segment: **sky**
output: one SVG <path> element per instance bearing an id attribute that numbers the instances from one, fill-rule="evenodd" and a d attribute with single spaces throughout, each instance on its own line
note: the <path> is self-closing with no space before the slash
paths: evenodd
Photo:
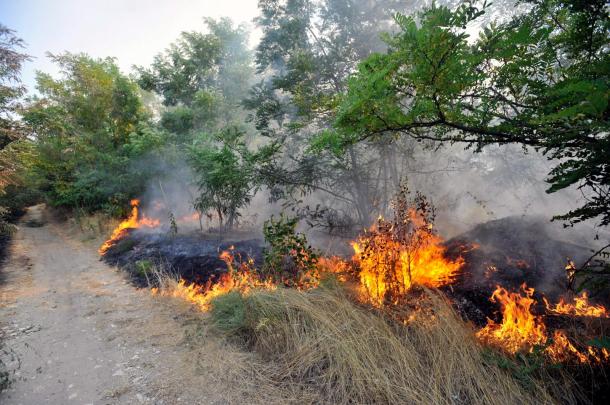
<path id="1" fill-rule="evenodd" d="M 129 74 L 133 65 L 150 65 L 154 56 L 176 40 L 182 31 L 204 30 L 203 18 L 229 16 L 237 23 L 248 23 L 252 29 L 251 44 L 255 43 L 260 36 L 252 21 L 258 13 L 256 0 L 0 0 L 0 23 L 14 30 L 27 44 L 25 52 L 33 57 L 23 68 L 23 82 L 31 92 L 35 89 L 35 70 L 56 74 L 57 69 L 46 56 L 46 52 L 59 53 L 66 51 L 75 53 L 84 52 L 95 57 L 115 56 L 122 71 Z"/>

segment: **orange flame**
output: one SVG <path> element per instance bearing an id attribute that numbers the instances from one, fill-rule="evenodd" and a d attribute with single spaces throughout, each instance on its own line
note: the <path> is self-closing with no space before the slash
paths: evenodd
<path id="1" fill-rule="evenodd" d="M 532 352 L 535 346 L 546 346 L 544 351 L 554 362 L 566 362 L 573 359 L 581 363 L 606 361 L 610 359 L 610 354 L 606 348 L 599 349 L 592 346 L 583 346 L 583 350 L 579 350 L 576 344 L 570 340 L 563 330 L 555 330 L 550 345 L 545 326 L 541 317 L 534 315 L 531 311 L 536 302 L 533 298 L 534 288 L 528 288 L 525 283 L 521 287 L 521 293 L 509 292 L 502 287 L 498 286 L 491 296 L 490 301 L 501 303 L 502 321 L 499 325 L 492 320 L 488 320 L 488 324 L 484 328 L 477 332 L 477 337 L 486 343 L 499 347 L 512 354 L 519 352 Z M 576 315 L 571 309 L 567 314 Z M 550 304 L 545 300 L 548 309 Z"/>
<path id="2" fill-rule="evenodd" d="M 129 229 L 144 227 L 154 228 L 160 225 L 160 220 L 146 217 L 139 218 L 139 205 L 140 201 L 138 199 L 134 199 L 129 202 L 132 208 L 129 217 L 121 222 L 113 231 L 111 237 L 102 244 L 98 251 L 100 254 L 104 254 L 110 247 L 126 236 L 126 230 Z"/>
<path id="3" fill-rule="evenodd" d="M 186 215 L 182 216 L 177 219 L 178 222 L 182 222 L 186 223 L 197 222 L 199 221 L 200 215 L 197 213 L 192 213 L 194 214 Z"/>
<path id="4" fill-rule="evenodd" d="M 553 306 L 545 299 L 544 300 L 547 310 L 550 312 L 558 314 L 563 314 L 575 316 L 598 317 L 608 318 L 609 314 L 605 307 L 600 305 L 593 305 L 588 303 L 588 296 L 586 292 L 582 292 L 580 296 L 573 297 L 573 303 L 567 303 L 562 297 L 559 302 Z"/>
<path id="5" fill-rule="evenodd" d="M 201 311 L 208 311 L 212 300 L 217 297 L 234 290 L 244 293 L 248 292 L 254 288 L 259 288 L 271 290 L 277 287 L 269 280 L 262 280 L 253 269 L 253 260 L 249 258 L 247 261 L 236 260 L 234 254 L 230 251 L 224 251 L 220 254 L 220 258 L 227 264 L 228 272 L 221 275 L 217 281 L 213 282 L 210 279 L 205 285 L 199 285 L 195 283 L 188 284 L 186 280 L 182 279 L 173 288 L 161 290 L 154 288 L 151 291 L 153 295 L 158 295 L 179 298 L 197 305 Z"/>
<path id="6" fill-rule="evenodd" d="M 502 323 L 498 324 L 488 318 L 488 324 L 476 334 L 479 338 L 491 344 L 499 345 L 509 352 L 514 353 L 532 348 L 535 345 L 543 345 L 546 341 L 545 325 L 540 318 L 532 314 L 531 307 L 537 303 L 532 297 L 534 292 L 534 288 L 528 288 L 525 283 L 520 287 L 523 294 L 510 292 L 502 287 L 498 286 L 491 296 L 490 301 L 500 303 L 502 314 Z"/>
<path id="7" fill-rule="evenodd" d="M 358 265 L 360 272 L 360 282 L 366 299 L 377 306 L 382 306 L 387 297 L 396 300 L 404 297 L 414 284 L 430 287 L 439 287 L 453 282 L 465 262 L 461 257 L 453 261 L 444 257 L 445 248 L 442 244 L 442 239 L 424 227 L 414 210 L 409 211 L 410 220 L 416 225 L 414 235 L 408 240 L 401 240 L 394 237 L 392 228 L 380 217 L 378 226 L 371 227 L 370 231 L 359 238 L 357 242 L 351 243 L 354 251 L 353 261 Z"/>

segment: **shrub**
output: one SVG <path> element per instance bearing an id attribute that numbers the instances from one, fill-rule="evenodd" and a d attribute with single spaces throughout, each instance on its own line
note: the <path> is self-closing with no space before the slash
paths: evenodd
<path id="1" fill-rule="evenodd" d="M 268 246 L 264 252 L 264 263 L 261 271 L 265 276 L 269 276 L 277 282 L 291 287 L 304 288 L 317 284 L 319 277 L 316 266 L 319 255 L 308 243 L 304 234 L 296 232 L 298 218 L 288 218 L 282 214 L 277 221 L 273 217 L 264 223 L 263 233 Z"/>

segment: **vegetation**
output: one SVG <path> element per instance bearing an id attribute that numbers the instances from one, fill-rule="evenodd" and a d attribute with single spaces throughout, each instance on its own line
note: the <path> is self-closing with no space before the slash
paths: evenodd
<path id="1" fill-rule="evenodd" d="M 53 205 L 124 215 L 129 199 L 142 193 L 151 179 L 161 179 L 170 172 L 177 172 L 184 188 L 198 188 L 191 201 L 199 212 L 214 216 L 230 230 L 259 188 L 269 191 L 269 198 L 296 209 L 313 223 L 331 230 L 341 226 L 369 226 L 377 214 L 388 212 L 390 197 L 413 168 L 418 140 L 431 147 L 459 141 L 479 152 L 491 145 L 516 144 L 541 151 L 555 166 L 548 175 L 549 192 L 576 187 L 585 197 L 584 205 L 556 217 L 573 223 L 595 219 L 602 226 L 608 225 L 607 109 L 608 77 L 608 12 L 602 1 L 530 0 L 502 23 L 491 22 L 489 5 L 469 0 L 454 8 L 434 4 L 408 15 L 400 13 L 407 9 L 418 10 L 419 1 L 353 2 L 334 0 L 282 1 L 260 0 L 257 23 L 264 34 L 253 52 L 248 49 L 248 32 L 244 26 L 236 26 L 228 19 L 205 19 L 205 32 L 186 32 L 147 67 L 138 67 L 135 81 L 121 73 L 113 59 L 95 59 L 83 54 L 49 55 L 62 71 L 59 79 L 40 72 L 37 79 L 39 95 L 30 97 L 22 109 L 17 102 L 25 91 L 18 81 L 19 67 L 28 57 L 17 51 L 22 44 L 9 29 L 3 28 L 6 46 L 16 63 L 3 75 L 14 85 L 5 88 L 2 125 L 12 134 L 27 133 L 29 139 L 2 145 L 10 159 L 13 175 Z M 145 104 L 145 91 L 153 92 L 162 105 Z M 22 121 L 7 120 L 7 112 L 19 109 Z M 303 195 L 313 195 L 314 209 L 303 203 Z M 143 164 L 153 154 L 158 165 Z M 442 153 L 438 147 L 426 156 Z M 469 35 L 478 29 L 478 39 Z"/>
<path id="2" fill-rule="evenodd" d="M 474 334 L 438 293 L 423 289 L 449 285 L 464 265 L 463 258 L 445 258 L 446 247 L 433 226 L 436 213 L 430 201 L 419 193 L 412 199 L 404 183 L 412 175 L 454 171 L 438 162 L 458 160 L 477 173 L 519 183 L 534 164 L 520 161 L 511 144 L 547 163 L 547 193 L 572 190 L 566 211 L 553 214 L 568 225 L 584 222 L 601 233 L 610 224 L 609 9 L 603 0 L 516 0 L 515 12 L 509 0 L 504 1 L 504 19 L 496 22 L 489 14 L 494 8 L 482 0 L 444 1 L 425 6 L 423 0 L 259 0 L 261 40 L 251 51 L 247 28 L 228 19 L 205 19 L 202 31 L 185 32 L 147 66 L 136 67 L 133 76 L 119 69 L 117 60 L 67 52 L 48 56 L 61 73 L 37 73 L 37 94 L 27 95 L 18 75 L 28 57 L 17 34 L 0 24 L 0 238 L 10 234 L 9 221 L 27 205 L 41 201 L 76 213 L 125 217 L 131 200 L 160 191 L 164 226 L 174 238 L 184 217 L 173 211 L 163 185 L 171 182 L 175 193 L 202 217 L 218 223 L 218 233 L 236 231 L 249 208 L 265 215 L 262 231 L 266 244 L 260 270 L 254 258 L 234 258 L 233 247 L 219 255 L 230 270 L 204 285 L 191 284 L 145 260 L 134 263 L 134 274 L 174 296 L 193 301 L 206 311 L 211 306 L 214 325 L 275 365 L 264 370 L 266 380 L 296 386 L 316 403 L 547 403 L 580 401 L 563 370 L 544 375 L 547 357 L 532 351 L 520 357 L 481 348 Z M 322 258 L 298 226 L 302 219 L 310 226 L 339 232 L 353 240 L 353 259 Z M 578 269 L 572 264 L 565 268 L 570 284 L 608 286 L 609 265 L 599 258 L 610 245 L 604 246 Z M 609 342 L 602 337 L 586 345 L 589 354 L 579 352 L 566 335 L 562 336 L 566 356 L 596 368 Z M 485 210 L 485 202 L 458 173 L 449 180 Z M 158 220 L 138 211 L 134 200 L 131 221 L 124 221 L 119 231 Z M 115 254 L 135 249 L 137 240 L 116 238 L 112 243 Z M 331 273 L 350 273 L 341 287 L 319 275 L 325 265 Z M 432 175 L 424 180 L 442 203 L 456 190 L 440 190 Z M 527 310 L 517 314 L 537 321 L 530 289 Z M 409 308 L 413 290 L 420 292 L 422 309 Z M 358 302 L 349 294 L 351 281 L 361 289 Z M 397 323 L 387 308 L 406 310 Z M 513 172 L 498 169 L 500 160 L 512 165 Z M 295 215 L 270 216 L 278 207 Z M 8 376 L 0 368 L 0 389 Z M 584 295 L 579 304 L 589 307 Z"/>
<path id="3" fill-rule="evenodd" d="M 138 167 L 133 163 L 162 142 L 161 133 L 148 124 L 148 117 L 140 98 L 137 85 L 121 73 L 112 59 L 96 60 L 85 55 L 67 54 L 49 56 L 61 69 L 62 77 L 57 80 L 46 74 L 39 73 L 37 79 L 39 95 L 32 97 L 22 112 L 24 122 L 29 126 L 36 141 L 32 149 L 33 155 L 24 158 L 35 186 L 43 192 L 51 205 L 92 210 L 102 209 L 114 214 L 121 214 L 131 196 L 143 191 L 146 181 L 153 173 L 145 168 Z"/>
<path id="4" fill-rule="evenodd" d="M 281 282 L 288 286 L 300 288 L 305 288 L 318 283 L 317 264 L 318 254 L 308 243 L 304 234 L 295 232 L 299 218 L 289 218 L 283 215 L 276 220 L 272 217 L 264 223 L 263 233 L 268 246 L 264 253 L 264 265 L 262 269 L 263 275 L 269 276 L 276 282 Z"/>
<path id="5" fill-rule="evenodd" d="M 462 142 L 479 150 L 487 145 L 515 143 L 540 150 L 556 164 L 549 174 L 550 193 L 575 185 L 587 196 L 585 205 L 556 218 L 577 222 L 597 218 L 602 226 L 610 224 L 608 115 L 609 57 L 608 49 L 610 21 L 605 1 L 531 0 L 531 10 L 504 23 L 484 26 L 474 43 L 470 43 L 467 31 L 485 11 L 485 4 L 469 0 L 453 11 L 444 6 L 433 6 L 420 12 L 417 17 L 397 14 L 395 18 L 401 32 L 385 37 L 388 47 L 386 53 L 373 55 L 359 65 L 358 73 L 350 79 L 349 90 L 343 98 L 336 118 L 337 132 L 324 138 L 327 145 L 334 148 L 344 148 L 372 137 L 379 138 L 402 132 L 415 138 L 446 142 Z"/>
<path id="6" fill-rule="evenodd" d="M 534 386 L 529 393 L 495 364 L 488 362 L 462 321 L 442 299 L 434 294 L 430 296 L 435 316 L 430 318 L 428 322 L 412 322 L 406 327 L 395 327 L 378 315 L 357 307 L 339 290 L 317 289 L 306 292 L 287 289 L 279 289 L 274 291 L 260 291 L 244 296 L 236 292 L 221 296 L 212 302 L 212 316 L 216 326 L 231 336 L 237 337 L 277 366 L 269 368 L 270 377 L 281 384 L 301 385 L 304 392 L 317 392 L 317 402 L 338 403 L 396 403 L 449 404 L 458 401 L 465 403 L 513 403 L 520 402 L 555 403 L 554 399 L 547 394 L 543 386 Z M 567 388 L 561 399 L 564 403 L 575 402 Z"/>

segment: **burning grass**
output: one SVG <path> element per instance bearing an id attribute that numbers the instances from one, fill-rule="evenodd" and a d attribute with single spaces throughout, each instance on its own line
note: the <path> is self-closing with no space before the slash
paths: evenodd
<path id="1" fill-rule="evenodd" d="M 566 363 L 575 361 L 581 363 L 597 363 L 604 362 L 610 359 L 610 354 L 607 349 L 578 343 L 570 339 L 564 330 L 556 329 L 552 332 L 552 337 L 542 317 L 534 314 L 533 309 L 538 302 L 533 298 L 534 290 L 523 283 L 519 292 L 510 292 L 498 285 L 490 300 L 499 304 L 501 308 L 502 319 L 499 324 L 490 319 L 485 327 L 476 333 L 483 342 L 498 347 L 511 354 L 522 352 L 532 353 L 538 346 L 553 362 Z M 590 306 L 586 301 L 586 293 L 579 297 L 575 297 L 576 304 L 566 304 L 562 299 L 554 308 L 544 299 L 547 308 L 553 312 L 575 316 L 597 317 L 606 316 L 605 308 L 601 306 Z"/>
<path id="2" fill-rule="evenodd" d="M 322 403 L 404 403 L 427 404 L 484 403 L 555 403 L 541 383 L 536 382 L 529 393 L 508 374 L 496 365 L 486 360 L 473 334 L 438 294 L 428 292 L 428 299 L 434 314 L 424 322 L 413 322 L 406 326 L 396 325 L 379 314 L 357 306 L 338 288 L 318 288 L 307 292 L 281 288 L 273 291 L 255 290 L 246 295 L 235 292 L 218 297 L 211 302 L 212 317 L 217 327 L 232 336 L 236 337 L 274 364 L 269 377 L 279 384 L 302 385 L 304 390 L 314 389 L 319 395 L 318 401 Z"/>
<path id="3" fill-rule="evenodd" d="M 161 287 L 153 287 L 151 291 L 153 295 L 159 295 L 179 298 L 197 305 L 203 312 L 209 309 L 210 303 L 214 298 L 232 291 L 238 291 L 242 293 L 248 293 L 252 288 L 271 289 L 275 289 L 276 285 L 270 280 L 264 279 L 258 274 L 254 268 L 254 263 L 252 259 L 242 260 L 241 256 L 234 254 L 232 249 L 221 252 L 220 257 L 227 265 L 228 271 L 222 274 L 217 280 L 210 279 L 205 284 L 201 285 L 190 283 L 183 279 L 178 280 L 172 277 L 165 276 L 157 277 L 157 284 Z"/>
<path id="4" fill-rule="evenodd" d="M 587 292 L 583 292 L 578 296 L 573 296 L 571 300 L 572 302 L 565 301 L 563 296 L 558 303 L 553 306 L 545 298 L 544 301 L 547 309 L 550 313 L 571 315 L 574 316 L 582 316 L 591 317 L 608 318 L 610 315 L 606 308 L 600 305 L 594 305 L 589 303 Z"/>
<path id="5" fill-rule="evenodd" d="M 139 213 L 139 206 L 140 202 L 137 198 L 130 202 L 132 209 L 128 218 L 119 223 L 119 224 L 113 231 L 109 239 L 105 241 L 99 249 L 98 252 L 103 255 L 108 249 L 114 245 L 125 236 L 128 229 L 134 229 L 144 227 L 151 228 L 158 227 L 160 223 L 159 219 L 149 218 Z"/>

